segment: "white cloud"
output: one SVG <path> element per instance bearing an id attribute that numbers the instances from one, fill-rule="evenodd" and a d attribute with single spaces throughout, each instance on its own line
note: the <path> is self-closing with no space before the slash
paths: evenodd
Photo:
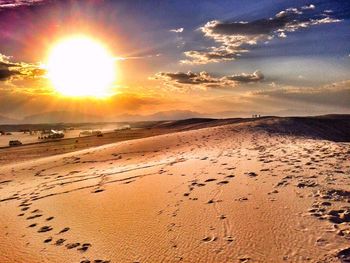
<path id="1" fill-rule="evenodd" d="M 212 62 L 217 62 L 231 60 L 235 60 L 240 54 L 249 52 L 249 46 L 257 45 L 260 43 L 266 43 L 277 35 L 280 38 L 286 38 L 288 32 L 294 32 L 301 29 L 305 29 L 314 26 L 325 24 L 340 22 L 341 19 L 333 18 L 328 15 L 322 18 L 316 15 L 308 16 L 303 14 L 303 10 L 313 9 L 315 5 L 310 5 L 300 9 L 294 8 L 288 8 L 277 13 L 273 18 L 261 19 L 248 22 L 223 22 L 216 20 L 210 21 L 200 28 L 204 36 L 215 41 L 219 45 L 202 50 L 190 50 L 183 53 L 188 58 L 180 61 L 182 64 L 204 64 Z"/>
<path id="2" fill-rule="evenodd" d="M 178 28 L 176 29 L 171 29 L 170 32 L 178 33 L 182 33 L 184 30 L 184 28 Z"/>
<path id="3" fill-rule="evenodd" d="M 312 10 L 316 8 L 315 5 L 311 4 L 306 6 L 301 7 L 302 10 Z"/>

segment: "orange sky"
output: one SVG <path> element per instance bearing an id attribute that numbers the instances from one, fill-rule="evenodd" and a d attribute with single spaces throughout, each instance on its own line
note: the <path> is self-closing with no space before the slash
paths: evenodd
<path id="1" fill-rule="evenodd" d="M 248 116 L 256 112 L 264 114 L 284 115 L 350 113 L 350 82 L 348 76 L 350 66 L 348 25 L 349 25 L 348 7 L 328 1 L 319 1 L 311 5 L 307 2 L 298 1 L 258 4 L 224 0 L 220 6 L 209 0 L 189 4 L 185 1 L 172 2 L 112 1 L 91 0 L 85 1 L 57 1 L 28 1 L 13 1 L 12 5 L 0 3 L 0 116 L 20 119 L 28 115 L 54 111 L 71 111 L 103 116 L 103 120 L 118 120 L 118 116 L 125 114 L 146 115 L 164 111 L 191 111 L 210 116 Z M 83 35 L 103 44 L 116 60 L 117 78 L 112 87 L 115 95 L 107 98 L 70 98 L 57 93 L 44 68 L 52 48 L 63 39 L 76 35 Z M 335 41 L 327 41 L 326 32 Z M 85 64 L 93 63 L 87 57 Z"/>

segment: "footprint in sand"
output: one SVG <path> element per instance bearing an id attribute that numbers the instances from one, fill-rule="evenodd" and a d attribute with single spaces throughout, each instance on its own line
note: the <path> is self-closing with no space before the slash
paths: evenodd
<path id="1" fill-rule="evenodd" d="M 96 193 L 103 192 L 105 190 L 103 189 L 97 189 L 95 190 L 91 193 Z"/>
<path id="2" fill-rule="evenodd" d="M 337 255 L 341 263 L 349 263 L 350 261 L 350 248 L 346 248 L 348 249 L 341 250 Z"/>
<path id="3" fill-rule="evenodd" d="M 70 228 L 69 227 L 65 227 L 65 228 L 61 230 L 58 234 L 64 233 L 70 230 Z"/>
<path id="4" fill-rule="evenodd" d="M 206 180 L 204 181 L 206 182 L 210 182 L 218 180 L 214 178 L 210 178 Z"/>
<path id="5" fill-rule="evenodd" d="M 234 238 L 231 236 L 226 236 L 224 239 L 228 242 L 230 243 L 234 241 Z"/>
<path id="6" fill-rule="evenodd" d="M 44 243 L 48 243 L 52 241 L 52 237 L 50 237 L 46 239 L 45 238 Z"/>
<path id="7" fill-rule="evenodd" d="M 37 218 L 43 216 L 41 214 L 37 214 L 32 216 L 27 217 L 27 220 L 29 220 Z"/>
<path id="8" fill-rule="evenodd" d="M 84 260 L 79 263 L 110 263 L 110 260 L 102 260 L 98 259 L 96 260 L 91 261 L 89 260 Z"/>
<path id="9" fill-rule="evenodd" d="M 227 184 L 230 182 L 228 181 L 224 180 L 226 181 L 221 181 L 216 184 L 221 185 Z"/>
<path id="10" fill-rule="evenodd" d="M 328 212 L 328 216 L 327 216 L 329 221 L 335 224 L 339 224 L 347 222 L 350 222 L 350 209 L 348 210 L 344 209 L 340 209 L 338 210 L 332 210 Z"/>
<path id="11" fill-rule="evenodd" d="M 51 226 L 45 226 L 41 227 L 38 231 L 40 233 L 42 233 L 50 231 L 53 229 Z"/>
<path id="12" fill-rule="evenodd" d="M 68 249 L 72 249 L 77 247 L 80 246 L 80 243 L 68 243 L 70 244 L 66 244 L 66 248 Z"/>
<path id="13" fill-rule="evenodd" d="M 241 257 L 240 259 L 239 257 L 239 262 L 244 263 L 246 263 L 250 261 L 250 257 Z"/>
<path id="14" fill-rule="evenodd" d="M 249 172 L 245 174 L 249 176 L 251 177 L 255 177 L 258 175 L 254 172 Z"/>
<path id="15" fill-rule="evenodd" d="M 248 201 L 248 198 L 246 197 L 241 197 L 239 198 L 234 200 L 237 201 L 241 202 L 244 201 Z"/>
<path id="16" fill-rule="evenodd" d="M 212 242 L 217 240 L 217 237 L 211 236 L 213 237 L 209 236 L 207 236 L 203 238 L 202 241 L 206 243 Z"/>
<path id="17" fill-rule="evenodd" d="M 65 239 L 58 239 L 55 243 L 56 246 L 60 246 L 64 244 L 63 243 L 67 240 Z"/>
<path id="18" fill-rule="evenodd" d="M 87 251 L 91 246 L 91 244 L 89 243 L 85 243 L 81 245 L 83 246 L 77 249 L 77 250 L 83 252 Z"/>

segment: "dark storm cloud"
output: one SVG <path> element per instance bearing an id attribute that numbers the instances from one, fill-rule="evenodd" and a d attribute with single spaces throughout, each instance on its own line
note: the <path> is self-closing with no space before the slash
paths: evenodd
<path id="1" fill-rule="evenodd" d="M 338 22 L 342 21 L 328 13 L 317 13 L 313 10 L 317 7 L 312 4 L 298 8 L 289 8 L 281 11 L 271 18 L 260 19 L 248 22 L 240 21 L 226 22 L 215 20 L 207 22 L 204 26 L 200 28 L 204 36 L 215 41 L 219 46 L 209 48 L 205 50 L 194 50 L 183 52 L 188 59 L 180 61 L 186 64 L 205 64 L 211 62 L 218 62 L 236 59 L 241 53 L 249 52 L 249 46 L 256 45 L 263 42 L 267 42 L 276 37 L 282 38 L 286 38 L 288 33 L 318 25 Z"/>

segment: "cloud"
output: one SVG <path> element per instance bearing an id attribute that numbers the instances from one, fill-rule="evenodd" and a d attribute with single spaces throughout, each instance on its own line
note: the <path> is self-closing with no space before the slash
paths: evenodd
<path id="1" fill-rule="evenodd" d="M 178 28 L 176 29 L 171 29 L 170 32 L 178 33 L 182 33 L 184 30 L 184 28 Z"/>
<path id="2" fill-rule="evenodd" d="M 185 73 L 181 72 L 174 73 L 164 72 L 157 73 L 155 78 L 158 79 L 162 79 L 167 81 L 171 81 L 182 84 L 188 84 L 195 85 L 199 84 L 216 83 L 220 81 L 220 80 L 211 76 L 206 72 L 195 73 L 188 71 L 190 72 Z"/>
<path id="3" fill-rule="evenodd" d="M 19 73 L 15 71 L 11 71 L 5 68 L 1 68 L 0 66 L 0 81 L 6 80 L 10 78 L 13 75 L 15 75 Z"/>
<path id="4" fill-rule="evenodd" d="M 42 3 L 45 0 L 1 0 L 0 3 L 0 10 L 5 9 L 10 9 L 19 7 L 24 6 L 29 6 Z"/>
<path id="5" fill-rule="evenodd" d="M 251 74 L 243 73 L 238 75 L 234 75 L 227 77 L 226 78 L 230 80 L 247 83 L 256 82 L 260 81 L 264 79 L 264 76 L 261 71 L 255 71 L 255 72 Z"/>
<path id="6" fill-rule="evenodd" d="M 311 4 L 309 5 L 307 5 L 300 8 L 303 10 L 312 10 L 316 8 L 315 5 Z"/>
<path id="7" fill-rule="evenodd" d="M 140 59 L 147 59 L 159 57 L 163 55 L 162 53 L 158 53 L 154 54 L 138 55 L 133 56 L 117 57 L 113 58 L 117 61 L 133 60 Z"/>
<path id="8" fill-rule="evenodd" d="M 333 10 L 329 9 L 325 10 L 324 9 L 324 13 L 333 13 Z"/>
<path id="9" fill-rule="evenodd" d="M 184 64 L 204 64 L 212 62 L 217 62 L 230 60 L 234 60 L 243 53 L 249 52 L 251 46 L 261 43 L 265 43 L 276 37 L 281 38 L 286 38 L 288 33 L 318 25 L 332 23 L 340 22 L 341 20 L 332 17 L 328 14 L 317 14 L 312 10 L 316 8 L 313 4 L 299 9 L 295 8 L 288 8 L 277 13 L 274 17 L 261 19 L 248 22 L 243 21 L 225 22 L 215 20 L 207 22 L 204 26 L 200 27 L 200 31 L 204 34 L 205 37 L 214 40 L 219 46 L 210 47 L 204 50 L 194 50 L 183 52 L 187 59 L 179 61 Z"/>
<path id="10" fill-rule="evenodd" d="M 224 49 L 216 48 L 212 48 L 212 50 L 198 51 L 192 50 L 194 51 L 188 51 L 184 52 L 185 56 L 189 58 L 190 59 L 185 60 L 181 60 L 180 63 L 185 64 L 206 64 L 212 62 L 228 61 L 233 60 L 238 56 L 239 56 L 238 52 L 232 51 L 228 51 Z M 241 52 L 246 52 L 243 50 L 241 50 Z"/>
<path id="11" fill-rule="evenodd" d="M 256 71 L 252 73 L 248 73 L 236 74 L 229 76 L 219 77 L 215 77 L 204 71 L 196 73 L 190 71 L 186 73 L 182 72 L 171 73 L 169 72 L 160 72 L 155 75 L 152 79 L 158 80 L 162 80 L 165 85 L 172 88 L 187 88 L 191 89 L 196 88 L 200 89 L 215 88 L 230 88 L 237 87 L 241 83 L 250 83 L 259 82 L 264 79 L 264 75 L 260 71 Z"/>
<path id="12" fill-rule="evenodd" d="M 276 88 L 268 90 L 256 91 L 251 93 L 254 97 L 261 98 L 263 97 L 276 100 L 280 102 L 287 101 L 302 102 L 304 103 L 322 106 L 324 105 L 336 107 L 343 108 L 350 110 L 350 80 L 346 80 L 321 87 L 310 88 L 304 87 L 294 87 Z"/>
<path id="13" fill-rule="evenodd" d="M 9 80 L 13 78 L 21 79 L 22 78 L 32 78 L 41 77 L 45 75 L 46 73 L 45 69 L 43 69 L 40 65 L 28 63 L 21 62 L 19 63 L 10 61 L 11 58 L 2 54 L 0 54 L 0 81 L 5 81 Z"/>

